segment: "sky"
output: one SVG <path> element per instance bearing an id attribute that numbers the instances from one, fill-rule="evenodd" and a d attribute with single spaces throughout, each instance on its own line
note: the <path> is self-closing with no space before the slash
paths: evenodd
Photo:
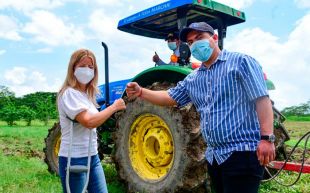
<path id="1" fill-rule="evenodd" d="M 137 12 L 159 4 L 168 0 L 146 0 L 142 1 L 122 0 L 0 0 L 0 85 L 5 85 L 19 97 L 29 93 L 40 91 L 57 92 L 62 84 L 65 77 L 70 56 L 74 50 L 81 48 L 88 48 L 95 53 L 99 67 L 99 83 L 104 84 L 104 51 L 101 45 L 102 40 L 109 46 L 110 80 L 114 81 L 132 78 L 141 71 L 154 66 L 152 59 L 155 50 L 163 60 L 168 62 L 171 52 L 163 40 L 153 39 L 130 34 L 117 30 L 118 21 Z M 246 22 L 228 28 L 224 48 L 230 51 L 242 52 L 252 56 L 258 60 L 267 76 L 275 84 L 276 90 L 270 91 L 271 98 L 279 109 L 307 102 L 310 98 L 310 4 L 310 0 L 217 0 L 220 2 L 245 12 L 246 16 Z"/>

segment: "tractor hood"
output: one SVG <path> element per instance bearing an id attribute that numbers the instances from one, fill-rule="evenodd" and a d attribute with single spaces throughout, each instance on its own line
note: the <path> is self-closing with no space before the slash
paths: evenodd
<path id="1" fill-rule="evenodd" d="M 182 14 L 182 12 L 186 14 L 187 22 L 189 24 L 193 22 L 205 21 L 211 25 L 215 29 L 219 28 L 219 22 L 223 26 L 229 26 L 244 22 L 245 20 L 245 14 L 242 12 L 225 5 L 209 0 L 170 0 L 145 10 L 123 19 L 119 21 L 118 28 L 119 30 L 133 34 L 147 37 L 163 39 L 171 32 L 178 32 L 178 16 Z"/>

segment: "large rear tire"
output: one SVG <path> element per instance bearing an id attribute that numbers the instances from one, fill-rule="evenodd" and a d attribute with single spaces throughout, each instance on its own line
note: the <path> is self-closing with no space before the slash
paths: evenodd
<path id="1" fill-rule="evenodd" d="M 55 123 L 53 127 L 48 131 L 48 135 L 45 139 L 45 148 L 43 149 L 45 156 L 44 162 L 48 165 L 48 170 L 49 172 L 59 174 L 58 167 L 58 153 L 60 148 L 61 136 L 61 128 L 59 122 L 57 123 Z"/>
<path id="2" fill-rule="evenodd" d="M 206 188 L 207 168 L 205 158 L 205 152 L 206 146 L 200 132 L 199 123 L 199 116 L 194 107 L 190 106 L 181 109 L 174 107 L 163 107 L 154 105 L 146 101 L 137 98 L 135 101 L 127 104 L 126 110 L 118 115 L 117 122 L 117 128 L 114 134 L 115 146 L 115 152 L 114 159 L 120 178 L 127 183 L 128 192 L 168 193 L 179 192 L 207 192 Z"/>

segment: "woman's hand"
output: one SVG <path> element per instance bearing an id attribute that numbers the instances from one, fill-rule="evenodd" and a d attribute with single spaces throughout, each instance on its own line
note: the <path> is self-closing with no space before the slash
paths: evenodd
<path id="1" fill-rule="evenodd" d="M 114 101 L 114 103 L 110 106 L 112 106 L 115 112 L 117 112 L 117 111 L 126 109 L 126 107 L 125 103 L 123 99 L 118 99 Z"/>

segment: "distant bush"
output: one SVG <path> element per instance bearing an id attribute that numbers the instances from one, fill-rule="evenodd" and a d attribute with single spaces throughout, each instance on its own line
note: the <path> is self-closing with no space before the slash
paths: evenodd
<path id="1" fill-rule="evenodd" d="M 20 111 L 13 104 L 9 104 L 5 106 L 0 109 L 0 114 L 1 120 L 6 121 L 9 126 L 13 126 L 15 122 L 16 121 L 20 119 L 21 115 Z"/>
<path id="2" fill-rule="evenodd" d="M 310 116 L 286 116 L 286 120 L 291 121 L 310 121 Z"/>

